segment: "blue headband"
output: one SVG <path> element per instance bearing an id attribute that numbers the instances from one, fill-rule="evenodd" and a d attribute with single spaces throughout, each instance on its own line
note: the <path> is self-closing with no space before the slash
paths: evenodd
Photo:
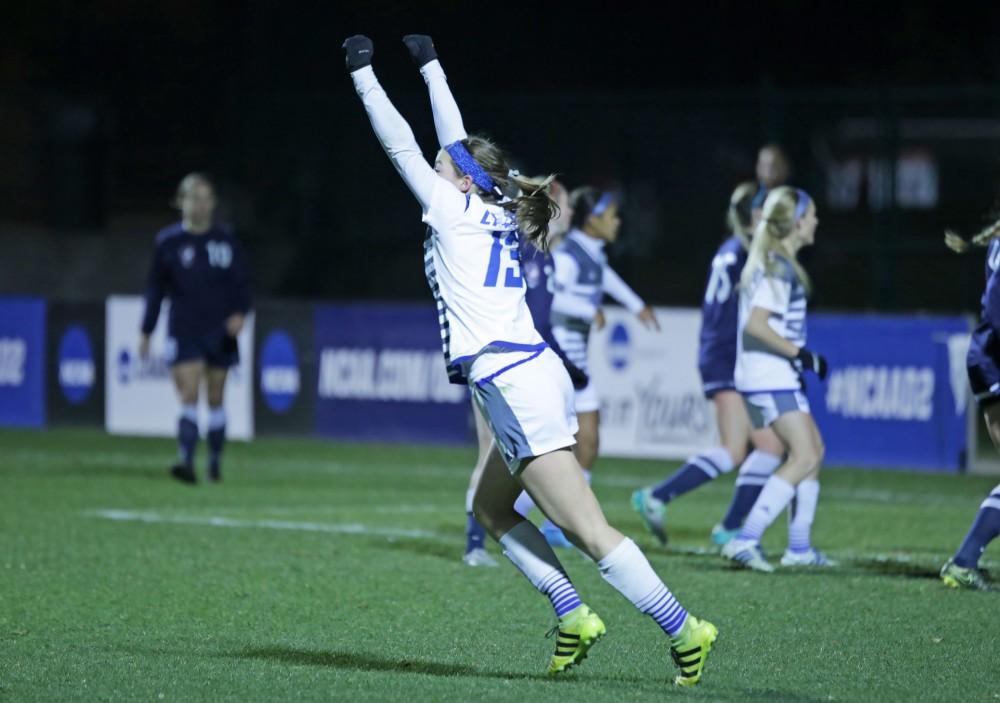
<path id="1" fill-rule="evenodd" d="M 605 212 L 614 202 L 614 195 L 610 192 L 604 192 L 591 210 L 590 215 L 595 216 L 599 216 Z"/>
<path id="2" fill-rule="evenodd" d="M 796 221 L 802 218 L 805 214 L 811 201 L 810 197 L 804 190 L 796 189 L 796 191 L 798 198 L 794 213 L 794 218 Z"/>
<path id="3" fill-rule="evenodd" d="M 495 184 L 493 180 L 469 152 L 460 140 L 443 147 L 458 168 L 466 175 L 470 176 L 472 180 L 483 192 L 496 194 L 502 197 L 502 192 Z"/>

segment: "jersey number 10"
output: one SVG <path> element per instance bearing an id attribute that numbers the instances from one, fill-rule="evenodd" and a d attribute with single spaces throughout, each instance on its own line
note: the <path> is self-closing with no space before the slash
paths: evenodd
<path id="1" fill-rule="evenodd" d="M 511 232 L 504 237 L 504 232 L 494 231 L 492 235 L 494 239 L 491 249 L 489 263 L 483 287 L 497 287 L 502 267 L 504 270 L 504 288 L 521 288 L 523 279 L 520 268 L 517 232 Z M 504 264 L 502 260 L 505 246 L 510 260 Z"/>

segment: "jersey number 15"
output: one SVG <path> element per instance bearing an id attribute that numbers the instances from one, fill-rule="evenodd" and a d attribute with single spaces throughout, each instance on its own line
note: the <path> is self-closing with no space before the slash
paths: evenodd
<path id="1" fill-rule="evenodd" d="M 497 287 L 502 267 L 504 271 L 504 281 L 503 286 L 507 288 L 521 288 L 523 284 L 519 258 L 517 232 L 511 232 L 504 236 L 504 232 L 497 231 L 492 233 L 494 240 L 491 248 L 489 262 L 483 287 Z M 502 262 L 505 247 L 509 258 L 508 262 Z"/>

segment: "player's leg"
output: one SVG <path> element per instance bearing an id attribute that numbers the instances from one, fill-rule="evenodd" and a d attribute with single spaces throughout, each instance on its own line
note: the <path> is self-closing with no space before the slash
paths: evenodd
<path id="1" fill-rule="evenodd" d="M 591 481 L 591 470 L 595 464 L 599 453 L 599 428 L 600 422 L 599 407 L 600 403 L 595 386 L 591 381 L 585 388 L 574 392 L 574 399 L 579 429 L 575 436 L 576 444 L 573 451 L 587 483 Z M 573 545 L 552 521 L 547 518 L 543 521 L 541 529 L 549 543 L 556 547 L 568 548 Z"/>
<path id="2" fill-rule="evenodd" d="M 784 446 L 771 428 L 762 428 L 751 431 L 751 442 L 754 448 L 741 465 L 735 483 L 733 497 L 723 521 L 714 527 L 711 536 L 713 543 L 721 547 L 737 536 L 744 521 L 757 499 L 767 480 L 781 464 L 784 453 Z M 745 406 L 742 412 L 746 415 Z"/>
<path id="3" fill-rule="evenodd" d="M 811 533 L 820 494 L 819 469 L 818 465 L 816 472 L 800 481 L 795 485 L 795 496 L 789 507 L 789 542 L 788 547 L 781 560 L 782 566 L 837 566 L 836 562 L 828 558 L 821 552 L 813 547 L 811 540 Z M 824 443 L 815 422 L 810 414 L 813 441 L 812 445 L 822 458 Z"/>
<path id="4" fill-rule="evenodd" d="M 750 437 L 750 422 L 745 409 L 742 396 L 734 390 L 720 390 L 712 395 L 720 438 L 720 445 L 704 451 L 688 459 L 686 463 L 667 479 L 656 486 L 647 487 L 633 493 L 632 504 L 642 518 L 645 525 L 662 544 L 667 544 L 667 535 L 664 523 L 666 505 L 676 498 L 689 492 L 729 471 L 745 458 Z"/>
<path id="5" fill-rule="evenodd" d="M 605 627 L 599 617 L 583 604 L 560 561 L 540 531 L 514 509 L 514 502 L 523 489 L 494 445 L 489 452 L 475 495 L 474 503 L 476 518 L 499 543 L 505 556 L 515 565 L 536 589 L 548 598 L 558 619 L 558 633 L 555 652 L 548 667 L 549 674 L 560 673 L 582 661 L 593 644 L 605 634 Z"/>
<path id="6" fill-rule="evenodd" d="M 994 590 L 979 568 L 979 559 L 986 548 L 1000 533 L 1000 485 L 997 485 L 982 503 L 972 524 L 957 552 L 943 567 L 940 575 L 945 584 L 953 588 L 967 588 L 975 590 Z M 994 401 L 983 407 L 984 417 L 989 434 L 995 446 L 1000 450 L 1000 402 Z"/>
<path id="7" fill-rule="evenodd" d="M 477 395 L 488 417 L 500 450 L 511 464 L 520 466 L 519 480 L 546 515 L 570 535 L 574 543 L 597 562 L 604 578 L 643 612 L 652 616 L 670 636 L 682 670 L 680 682 L 689 685 L 697 682 L 715 634 L 715 627 L 688 616 L 657 576 L 637 546 L 609 525 L 572 452 L 568 451 L 577 430 L 572 387 L 555 354 L 541 355 L 535 365 L 525 364 L 510 370 L 501 380 L 477 386 Z M 510 507 L 507 520 L 513 520 L 517 514 Z"/>
<path id="8" fill-rule="evenodd" d="M 209 452 L 209 480 L 214 482 L 221 480 L 221 460 L 226 438 L 226 416 L 224 404 L 224 392 L 228 371 L 227 367 L 213 367 L 207 367 L 206 377 L 207 397 L 209 408 L 208 430 L 207 437 Z"/>
<path id="9" fill-rule="evenodd" d="M 497 562 L 485 549 L 485 530 L 475 517 L 473 507 L 474 496 L 484 471 L 492 443 L 492 436 L 488 425 L 477 404 L 473 398 L 472 403 L 472 409 L 476 430 L 478 451 L 476 464 L 471 475 L 465 503 L 467 518 L 466 536 L 467 540 L 463 560 L 468 566 L 497 566 Z"/>
<path id="10" fill-rule="evenodd" d="M 171 470 L 171 474 L 181 482 L 195 483 L 194 462 L 195 452 L 199 437 L 198 420 L 198 400 L 200 384 L 205 371 L 205 363 L 200 359 L 178 361 L 171 366 L 171 376 L 178 394 L 181 406 L 177 432 L 180 460 Z"/>
<path id="11" fill-rule="evenodd" d="M 554 451 L 529 460 L 520 474 L 521 481 L 543 513 L 559 526 L 573 543 L 597 563 L 603 577 L 639 610 L 653 618 L 670 638 L 675 658 L 682 672 L 675 682 L 685 685 L 697 684 L 716 633 L 714 626 L 689 615 L 661 580 L 636 544 L 607 523 L 600 505 L 581 472 L 573 454 L 567 451 Z"/>
<path id="12" fill-rule="evenodd" d="M 748 396 L 748 409 L 755 427 L 771 426 L 788 452 L 785 461 L 766 482 L 747 518 L 738 537 L 724 546 L 722 555 L 749 568 L 763 571 L 773 571 L 773 567 L 765 561 L 758 546 L 764 532 L 795 496 L 795 486 L 805 480 L 817 477 L 822 460 L 824 449 L 804 395 L 800 392 L 757 393 Z"/>

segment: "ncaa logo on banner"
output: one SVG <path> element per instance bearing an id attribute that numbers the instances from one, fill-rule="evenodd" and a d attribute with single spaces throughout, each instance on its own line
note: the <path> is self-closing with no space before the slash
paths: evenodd
<path id="1" fill-rule="evenodd" d="M 619 322 L 612 329 L 608 337 L 607 346 L 607 351 L 609 363 L 614 370 L 618 371 L 624 371 L 628 366 L 630 362 L 631 352 L 631 339 L 627 328 L 624 324 Z"/>
<path id="2" fill-rule="evenodd" d="M 96 377 L 95 362 L 89 337 L 81 325 L 72 325 L 65 332 L 61 340 L 58 352 L 58 380 L 64 396 L 71 404 L 78 405 L 86 400 L 94 386 Z"/>
<path id="3" fill-rule="evenodd" d="M 260 384 L 261 393 L 268 407 L 275 413 L 285 413 L 291 408 L 300 391 L 301 377 L 296 349 L 292 338 L 284 331 L 279 329 L 271 332 L 266 339 L 261 349 Z"/>

